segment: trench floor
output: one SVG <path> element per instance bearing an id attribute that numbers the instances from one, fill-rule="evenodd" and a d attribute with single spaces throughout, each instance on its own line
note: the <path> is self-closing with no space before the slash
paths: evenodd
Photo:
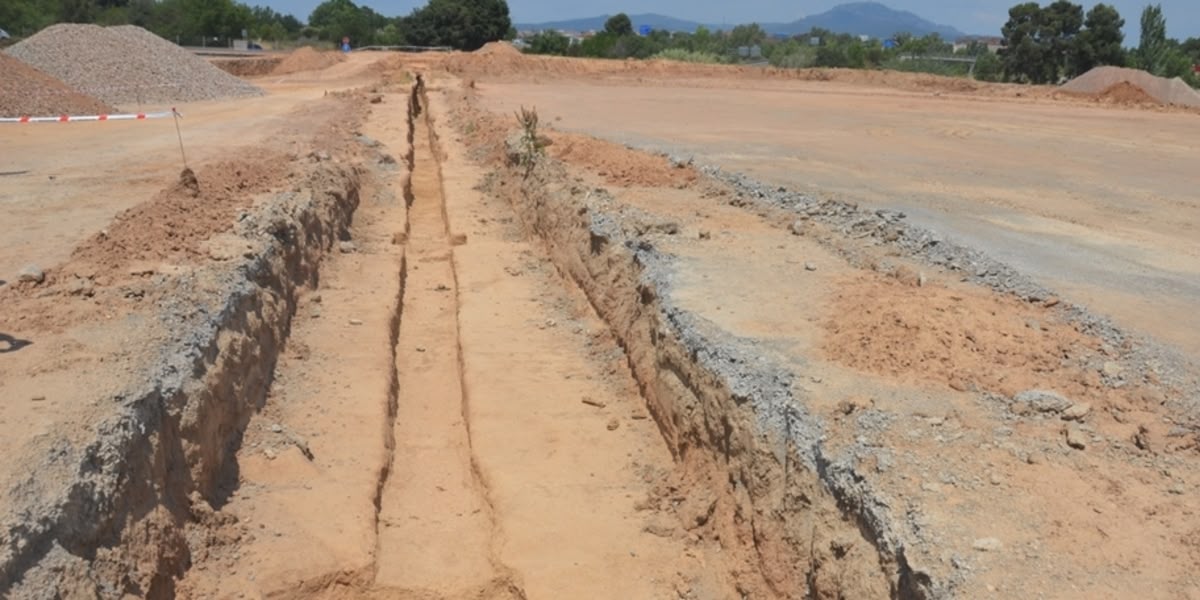
<path id="1" fill-rule="evenodd" d="M 251 422 L 239 455 L 237 488 L 214 525 L 195 532 L 194 565 L 179 586 L 182 597 L 383 598 L 725 598 L 734 593 L 718 546 L 683 531 L 676 517 L 647 508 L 646 498 L 660 491 L 674 464 L 644 406 L 623 355 L 581 294 L 561 279 L 541 246 L 528 238 L 508 205 L 474 190 L 484 173 L 470 162 L 449 128 L 437 128 L 437 103 L 415 120 L 413 172 L 403 168 L 376 193 L 366 193 L 352 231 L 357 251 L 332 255 L 322 270 L 322 285 L 302 302 L 266 408 Z M 397 110 L 376 110 L 364 131 L 399 157 L 406 145 L 407 121 Z M 404 106 L 404 96 L 388 96 L 384 107 Z M 411 206 L 404 202 L 406 183 L 411 182 Z"/>

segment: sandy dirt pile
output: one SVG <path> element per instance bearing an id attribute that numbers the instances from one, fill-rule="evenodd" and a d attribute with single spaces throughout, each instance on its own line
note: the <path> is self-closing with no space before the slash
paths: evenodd
<path id="1" fill-rule="evenodd" d="M 587 166 L 610 184 L 631 187 L 641 186 L 658 187 L 683 187 L 695 182 L 698 176 L 694 169 L 673 167 L 667 158 L 633 150 L 620 145 L 583 135 L 555 132 L 548 135 L 553 142 L 546 151 L 553 157 L 574 164 Z"/>
<path id="2" fill-rule="evenodd" d="M 474 52 L 475 55 L 490 56 L 520 56 L 523 54 L 511 44 L 506 42 L 497 41 L 488 43 L 483 46 Z"/>
<path id="3" fill-rule="evenodd" d="M 223 71 L 190 52 L 139 27 L 127 26 L 104 28 L 93 25 L 61 24 L 49 27 L 5 51 L 11 55 L 83 92 L 112 105 L 152 103 L 182 102 L 261 95 L 262 90 Z"/>
<path id="4" fill-rule="evenodd" d="M 105 114 L 113 111 L 105 103 L 74 90 L 62 82 L 51 77 L 10 56 L 0 54 L 0 81 L 5 82 L 0 88 L 0 116 L 8 117 L 23 116 L 48 116 L 66 114 Z"/>
<path id="5" fill-rule="evenodd" d="M 272 74 L 277 75 L 282 75 L 306 71 L 315 71 L 324 69 L 343 62 L 346 58 L 343 54 L 336 52 L 322 52 L 306 46 L 298 49 L 289 54 L 273 69 Z"/>
<path id="6" fill-rule="evenodd" d="M 1095 68 L 1067 83 L 1061 89 L 1066 92 L 1110 98 L 1119 101 L 1124 101 L 1135 96 L 1141 98 L 1132 88 L 1137 88 L 1147 97 L 1158 103 L 1172 105 L 1191 107 L 1200 107 L 1200 94 L 1178 78 L 1168 79 L 1156 76 L 1141 70 L 1107 66 Z"/>
<path id="7" fill-rule="evenodd" d="M 282 57 L 273 56 L 269 57 L 241 58 L 228 59 L 222 58 L 210 59 L 211 64 L 226 72 L 238 77 L 254 77 L 272 74 L 282 61 Z"/>

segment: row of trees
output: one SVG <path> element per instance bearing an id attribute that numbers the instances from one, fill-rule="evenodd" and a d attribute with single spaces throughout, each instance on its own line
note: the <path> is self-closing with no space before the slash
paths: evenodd
<path id="1" fill-rule="evenodd" d="M 279 13 L 268 7 L 246 5 L 236 0 L 0 0 L 0 22 L 12 35 L 27 36 L 56 22 L 95 23 L 103 25 L 134 24 L 144 27 L 166 38 L 196 45 L 203 39 L 229 40 L 246 35 L 252 39 L 275 42 L 325 40 L 336 41 L 349 36 L 355 45 L 383 44 L 389 45 L 449 46 L 472 51 L 486 43 L 513 35 L 508 7 L 505 0 L 432 0 L 407 16 L 387 17 L 366 6 L 359 6 L 352 0 L 326 0 L 315 8 L 305 24 L 293 15 Z"/>
<path id="2" fill-rule="evenodd" d="M 956 54 L 953 45 L 935 34 L 921 37 L 900 33 L 887 48 L 880 39 L 863 40 L 858 37 L 817 28 L 805 34 L 782 40 L 771 37 L 758 24 L 740 25 L 729 30 L 713 32 L 702 26 L 693 33 L 654 30 L 644 36 L 635 35 L 629 18 L 622 13 L 609 19 L 603 31 L 576 44 L 559 32 L 543 31 L 526 40 L 530 53 L 607 58 L 647 58 L 659 56 L 701 62 L 736 62 L 744 58 L 767 61 L 774 66 L 798 68 L 822 67 L 910 69 L 919 66 L 925 70 L 938 69 L 916 59 L 932 56 L 952 56 Z M 963 57 L 987 55 L 987 47 L 981 44 L 972 44 L 956 53 Z M 969 64 L 942 64 L 941 68 L 948 72 L 964 74 L 971 68 Z M 759 47 L 760 57 L 741 57 L 738 49 Z"/>
<path id="3" fill-rule="evenodd" d="M 652 31 L 648 36 L 635 35 L 629 18 L 623 14 L 610 18 L 603 31 L 576 44 L 559 32 L 543 31 L 527 40 L 531 53 L 608 58 L 648 58 L 658 56 L 706 62 L 737 62 L 739 47 L 760 46 L 762 58 L 779 67 L 811 67 L 882 68 L 964 75 L 970 73 L 979 80 L 1051 83 L 1076 76 L 1098 65 L 1134 66 L 1164 77 L 1181 77 L 1196 85 L 1191 65 L 1200 63 L 1200 37 L 1180 42 L 1166 37 L 1166 23 L 1159 5 L 1148 6 L 1143 13 L 1141 43 L 1137 49 L 1125 50 L 1123 28 L 1126 22 L 1114 6 L 1100 3 L 1085 13 L 1083 7 L 1068 0 L 1057 0 L 1045 6 L 1029 1 L 1013 7 L 1002 30 L 1003 46 L 997 55 L 980 42 L 957 47 L 935 35 L 919 37 L 899 32 L 890 43 L 817 29 L 788 39 L 772 38 L 756 24 L 738 26 L 727 32 L 712 32 L 702 27 L 691 33 Z"/>
<path id="4" fill-rule="evenodd" d="M 1058 0 L 1044 7 L 1032 2 L 1015 5 L 1009 12 L 1009 19 L 1002 30 L 1005 46 L 1001 53 L 1004 73 L 1009 80 L 1036 83 L 1051 83 L 1076 76 L 1096 66 L 1105 65 L 1127 66 L 1140 68 L 1160 76 L 1181 77 L 1193 82 L 1192 64 L 1200 62 L 1200 39 L 1194 38 L 1181 42 L 1166 37 L 1166 21 L 1159 4 L 1146 6 L 1141 16 L 1141 41 L 1137 48 L 1128 51 L 1123 47 L 1125 21 L 1114 6 L 1098 4 L 1085 14 L 1082 7 L 1067 0 Z"/>

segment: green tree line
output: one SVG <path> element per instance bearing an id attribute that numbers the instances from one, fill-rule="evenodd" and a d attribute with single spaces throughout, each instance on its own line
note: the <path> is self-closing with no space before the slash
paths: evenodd
<path id="1" fill-rule="evenodd" d="M 244 30 L 250 39 L 273 42 L 326 40 L 336 42 L 348 36 L 355 46 L 380 44 L 392 45 L 447 46 L 472 51 L 486 43 L 512 36 L 509 10 L 505 0 L 435 0 L 405 16 L 389 17 L 349 0 L 327 0 L 315 8 L 305 23 L 293 15 L 279 13 L 268 7 L 247 5 L 236 0 L 0 0 L 0 26 L 16 36 L 28 36 L 51 24 L 63 22 L 108 25 L 131 24 L 142 26 L 165 38 L 188 44 L 200 44 L 202 39 L 224 41 L 242 37 Z"/>
<path id="2" fill-rule="evenodd" d="M 1082 6 L 1066 0 L 1057 0 L 1044 6 L 1032 1 L 1012 6 L 1008 20 L 1001 30 L 1002 47 L 995 54 L 979 41 L 957 47 L 935 34 L 919 37 L 900 31 L 888 42 L 818 29 L 785 39 L 770 36 L 756 24 L 737 26 L 728 31 L 713 32 L 702 26 L 692 33 L 654 30 L 644 36 L 635 34 L 628 16 L 621 14 L 610 18 L 603 31 L 577 42 L 556 31 L 541 31 L 526 40 L 529 53 L 620 59 L 657 57 L 701 62 L 728 63 L 745 61 L 738 48 L 758 45 L 762 58 L 774 66 L 796 68 L 819 67 L 907 70 L 974 77 L 981 80 L 1052 84 L 1080 75 L 1095 66 L 1109 65 L 1141 68 L 1164 77 L 1181 77 L 1196 86 L 1192 65 L 1200 63 L 1200 37 L 1179 41 L 1166 37 L 1166 23 L 1159 5 L 1146 6 L 1141 19 L 1141 43 L 1134 49 L 1124 48 L 1124 19 L 1115 7 L 1101 2 L 1085 13 Z"/>

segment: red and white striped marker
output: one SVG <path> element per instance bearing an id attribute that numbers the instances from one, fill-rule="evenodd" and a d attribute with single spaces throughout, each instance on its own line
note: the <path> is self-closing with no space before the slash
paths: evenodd
<path id="1" fill-rule="evenodd" d="M 179 114 L 173 109 L 169 111 L 142 113 L 119 114 L 105 115 L 90 115 L 74 116 L 68 115 L 41 117 L 24 116 L 20 117 L 0 117 L 0 123 L 56 123 L 105 121 L 138 120 L 169 118 Z"/>

